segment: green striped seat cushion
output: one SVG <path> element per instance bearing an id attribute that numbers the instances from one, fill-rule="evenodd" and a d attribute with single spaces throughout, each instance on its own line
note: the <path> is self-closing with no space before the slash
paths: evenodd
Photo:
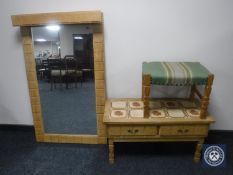
<path id="1" fill-rule="evenodd" d="M 152 84 L 159 85 L 171 85 L 180 86 L 197 84 L 198 85 L 203 85 L 207 84 L 209 72 L 205 67 L 198 62 L 144 62 L 143 65 L 143 75 L 147 75 L 147 74 L 151 75 L 152 79 Z"/>

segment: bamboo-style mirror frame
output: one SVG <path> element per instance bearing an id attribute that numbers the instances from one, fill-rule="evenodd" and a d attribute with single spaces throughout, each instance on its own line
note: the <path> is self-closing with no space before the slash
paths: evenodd
<path id="1" fill-rule="evenodd" d="M 26 70 L 27 77 L 30 97 L 31 105 L 33 116 L 36 139 L 39 142 L 73 143 L 98 144 L 106 144 L 106 129 L 103 123 L 104 108 L 106 95 L 105 90 L 105 77 L 104 54 L 104 44 L 103 21 L 103 17 L 101 11 L 83 11 L 81 12 L 67 12 L 49 13 L 33 14 L 15 15 L 11 16 L 13 26 L 19 26 L 21 31 L 22 40 Z M 96 105 L 97 135 L 55 134 L 45 133 L 44 129 L 43 122 L 38 84 L 36 73 L 32 38 L 31 31 L 31 26 L 41 26 L 49 24 L 88 24 L 92 25 L 93 29 L 94 70 L 95 74 L 95 83 Z"/>

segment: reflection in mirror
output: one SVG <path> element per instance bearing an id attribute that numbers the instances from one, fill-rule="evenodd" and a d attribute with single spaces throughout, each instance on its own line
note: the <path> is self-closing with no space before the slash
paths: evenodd
<path id="1" fill-rule="evenodd" d="M 70 134 L 97 134 L 96 123 L 95 94 L 94 71 L 93 42 L 93 34 L 91 26 L 85 25 L 55 25 L 53 26 L 32 27 L 32 34 L 34 46 L 34 52 L 36 64 L 36 69 L 39 88 L 40 97 L 45 133 Z"/>

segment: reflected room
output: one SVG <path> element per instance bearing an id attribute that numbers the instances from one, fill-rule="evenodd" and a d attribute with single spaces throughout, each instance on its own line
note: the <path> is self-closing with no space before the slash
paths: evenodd
<path id="1" fill-rule="evenodd" d="M 32 33 L 36 66 L 36 70 L 39 89 L 42 112 L 42 116 L 44 125 L 45 133 L 70 134 L 96 134 L 96 115 L 94 69 L 93 44 L 93 36 L 92 27 L 88 25 L 49 25 L 51 26 L 32 27 Z"/>

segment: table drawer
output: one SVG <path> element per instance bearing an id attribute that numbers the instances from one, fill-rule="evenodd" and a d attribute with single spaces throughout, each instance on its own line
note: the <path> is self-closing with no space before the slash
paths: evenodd
<path id="1" fill-rule="evenodd" d="M 108 134 L 111 135 L 121 135 L 123 136 L 142 135 L 140 136 L 145 135 L 157 135 L 157 127 L 155 126 L 112 126 L 108 128 Z"/>
<path id="2" fill-rule="evenodd" d="M 208 126 L 206 125 L 177 125 L 175 126 L 161 126 L 159 130 L 159 134 L 162 136 L 177 136 L 182 135 L 187 136 L 192 135 L 196 136 L 201 135 L 206 136 L 208 133 Z"/>

